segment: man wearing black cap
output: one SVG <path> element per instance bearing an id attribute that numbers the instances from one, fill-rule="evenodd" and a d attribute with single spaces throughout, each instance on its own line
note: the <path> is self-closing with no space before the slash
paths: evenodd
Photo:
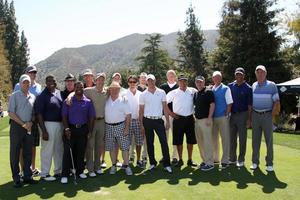
<path id="1" fill-rule="evenodd" d="M 193 113 L 194 113 L 193 96 L 197 91 L 196 89 L 191 87 L 187 87 L 187 83 L 188 79 L 183 75 L 178 76 L 178 82 L 179 88 L 176 89 L 169 92 L 166 97 L 168 103 L 172 102 L 173 106 L 173 111 L 169 111 L 173 119 L 173 145 L 176 145 L 178 153 L 179 159 L 175 166 L 179 167 L 183 165 L 182 155 L 183 147 L 183 142 L 184 134 L 186 134 L 186 138 L 188 155 L 188 159 L 187 166 L 197 166 L 192 160 L 193 145 L 197 143 L 196 140 L 194 126 L 195 128 Z"/>
<path id="2" fill-rule="evenodd" d="M 70 73 L 66 76 L 66 77 L 64 81 L 65 83 L 65 90 L 61 92 L 61 96 L 63 100 L 64 101 L 68 96 L 68 95 L 74 91 L 74 86 L 76 79 L 74 75 Z"/>
<path id="3" fill-rule="evenodd" d="M 246 151 L 247 133 L 247 129 L 250 125 L 251 118 L 252 102 L 252 89 L 250 85 L 245 81 L 245 70 L 240 67 L 235 70 L 235 81 L 229 84 L 233 99 L 230 121 L 230 163 L 233 163 L 240 167 L 244 166 L 245 156 Z M 238 158 L 236 153 L 237 147 L 237 136 L 239 139 L 239 150 L 240 152 Z"/>

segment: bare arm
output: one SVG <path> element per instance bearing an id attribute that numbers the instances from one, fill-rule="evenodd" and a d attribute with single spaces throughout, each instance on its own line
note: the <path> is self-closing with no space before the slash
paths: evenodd
<path id="1" fill-rule="evenodd" d="M 212 124 L 212 119 L 215 108 L 215 103 L 211 103 L 210 105 L 208 119 L 207 117 L 206 125 L 209 126 Z"/>
<path id="2" fill-rule="evenodd" d="M 163 106 L 163 109 L 166 120 L 166 129 L 169 129 L 170 126 L 169 117 L 168 109 L 167 105 L 165 101 L 162 102 Z"/>
<path id="3" fill-rule="evenodd" d="M 31 131 L 32 122 L 24 122 L 15 114 L 17 113 L 9 112 L 8 114 L 11 119 L 20 125 L 25 129 L 29 131 Z"/>
<path id="4" fill-rule="evenodd" d="M 127 114 L 125 119 L 125 123 L 124 134 L 127 135 L 128 135 L 129 131 L 129 129 L 131 121 L 131 114 Z"/>
<path id="5" fill-rule="evenodd" d="M 44 121 L 42 114 L 38 114 L 37 117 L 39 125 L 42 131 L 42 139 L 46 141 L 49 139 L 49 135 L 47 131 L 45 126 Z"/>

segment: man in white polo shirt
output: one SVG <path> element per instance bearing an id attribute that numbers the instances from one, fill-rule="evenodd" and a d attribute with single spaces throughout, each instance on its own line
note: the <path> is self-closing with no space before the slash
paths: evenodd
<path id="1" fill-rule="evenodd" d="M 130 144 L 129 135 L 129 130 L 131 118 L 131 114 L 127 100 L 123 97 L 119 96 L 121 86 L 116 82 L 112 82 L 109 88 L 110 92 L 110 96 L 107 100 L 105 106 L 105 150 L 110 152 L 111 162 L 112 162 L 112 166 L 110 170 L 110 174 L 116 174 L 117 152 L 119 147 L 122 151 L 122 155 L 124 162 L 123 168 L 124 168 L 127 175 L 132 175 L 132 171 L 128 164 L 129 164 L 129 148 Z"/>
<path id="2" fill-rule="evenodd" d="M 145 133 L 147 143 L 147 147 L 150 164 L 149 171 L 155 168 L 158 162 L 155 160 L 154 145 L 154 130 L 159 138 L 162 150 L 163 158 L 163 162 L 164 168 L 168 173 L 172 173 L 172 169 L 170 166 L 170 160 L 169 149 L 167 141 L 166 134 L 165 130 L 170 127 L 169 121 L 167 104 L 166 103 L 166 93 L 162 90 L 156 87 L 155 84 L 156 79 L 154 75 L 150 74 L 147 76 L 147 80 L 148 88 L 140 96 L 140 102 L 139 115 L 141 126 L 141 128 Z M 162 119 L 162 111 L 163 109 L 166 117 L 166 127 L 165 129 L 164 123 Z"/>
<path id="3" fill-rule="evenodd" d="M 173 103 L 173 111 L 170 111 L 170 114 L 174 120 L 173 121 L 173 145 L 176 145 L 178 153 L 179 159 L 175 166 L 179 167 L 183 165 L 182 155 L 183 149 L 183 142 L 184 134 L 186 134 L 187 149 L 188 153 L 188 158 L 187 165 L 195 167 L 198 166 L 192 160 L 193 145 L 197 143 L 195 135 L 195 123 L 193 115 L 194 111 L 193 96 L 197 91 L 196 89 L 191 87 L 187 87 L 187 83 L 188 79 L 183 75 L 178 76 L 178 82 L 179 88 L 171 91 L 167 94 L 167 103 Z"/>

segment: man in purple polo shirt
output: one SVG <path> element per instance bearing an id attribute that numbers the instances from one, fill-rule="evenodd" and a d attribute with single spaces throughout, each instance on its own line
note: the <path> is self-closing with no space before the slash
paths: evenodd
<path id="1" fill-rule="evenodd" d="M 95 114 L 95 110 L 92 102 L 83 95 L 83 87 L 84 87 L 82 82 L 75 82 L 75 95 L 71 98 L 72 104 L 68 105 L 64 102 L 62 110 L 63 123 L 64 129 L 64 150 L 63 161 L 62 176 L 61 183 L 66 184 L 68 181 L 68 177 L 70 173 L 71 163 L 70 151 L 69 149 L 71 146 L 75 163 L 76 174 L 78 174 L 80 178 L 84 179 L 88 177 L 84 173 L 84 158 L 87 141 L 87 139 L 91 134 L 94 126 Z"/>

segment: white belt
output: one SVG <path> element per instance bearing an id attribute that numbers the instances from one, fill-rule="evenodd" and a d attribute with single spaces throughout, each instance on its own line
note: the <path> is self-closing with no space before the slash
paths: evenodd
<path id="1" fill-rule="evenodd" d="M 144 116 L 145 118 L 150 119 L 162 119 L 162 117 L 160 116 Z"/>

